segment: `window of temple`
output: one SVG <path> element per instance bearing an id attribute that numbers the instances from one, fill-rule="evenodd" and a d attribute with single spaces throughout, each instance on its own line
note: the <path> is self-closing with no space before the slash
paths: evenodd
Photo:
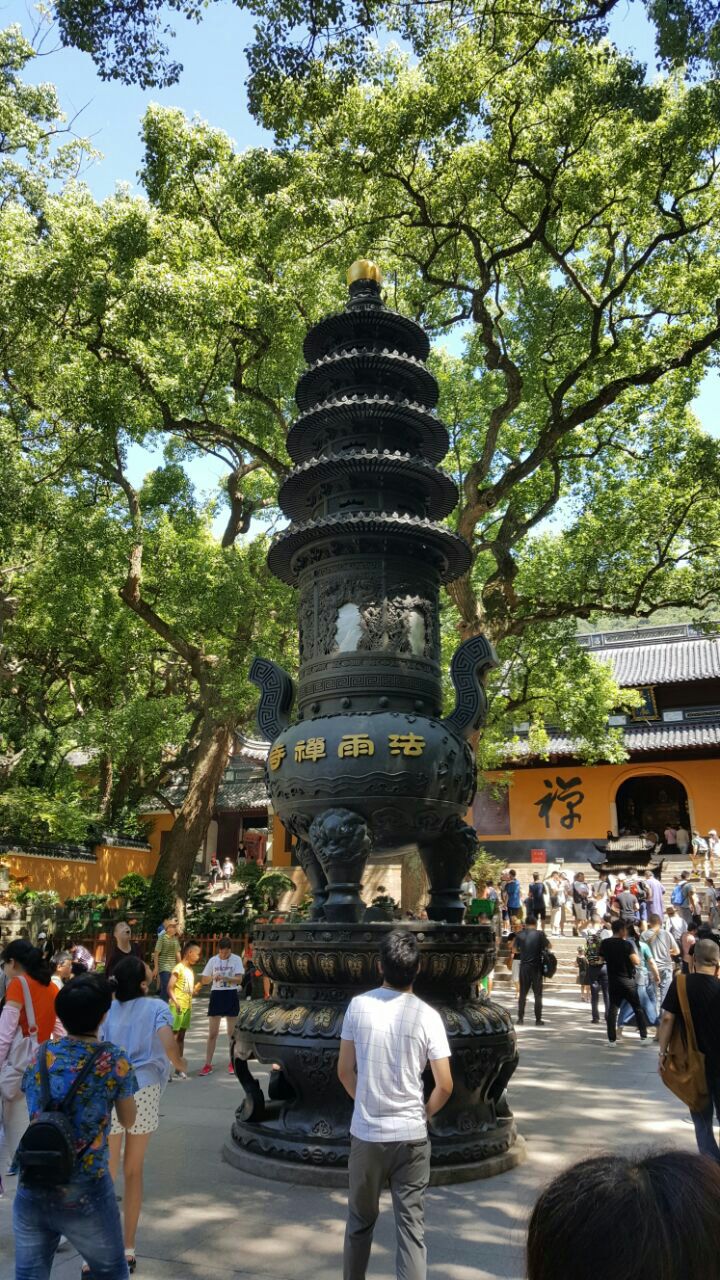
<path id="1" fill-rule="evenodd" d="M 358 650 L 364 631 L 364 624 L 359 607 L 353 603 L 346 603 L 338 610 L 336 623 L 335 640 L 335 649 L 341 652 L 351 652 Z"/>

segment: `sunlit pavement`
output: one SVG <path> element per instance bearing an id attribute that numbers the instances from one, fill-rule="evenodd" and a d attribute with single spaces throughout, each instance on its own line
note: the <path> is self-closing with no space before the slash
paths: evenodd
<path id="1" fill-rule="evenodd" d="M 608 1047 L 603 1024 L 591 1026 L 589 1006 L 581 1003 L 578 986 L 566 986 L 546 996 L 546 1026 L 536 1029 L 530 1004 L 525 1027 L 518 1028 L 522 1063 L 511 1085 L 510 1102 L 528 1146 L 528 1163 L 492 1180 L 430 1190 L 427 1202 L 427 1234 L 430 1276 L 437 1280 L 522 1280 L 525 1223 L 538 1190 L 549 1177 L 564 1166 L 597 1150 L 625 1151 L 660 1144 L 694 1149 L 694 1134 L 685 1108 L 663 1089 L 658 1077 L 655 1045 L 643 1046 L 632 1029 L 617 1048 Z M 296 1280 L 340 1280 L 345 1193 L 255 1179 L 221 1162 L 220 1151 L 242 1092 L 218 1052 L 213 1075 L 170 1084 L 163 1098 L 161 1126 L 149 1149 L 146 1167 L 145 1207 L 139 1233 L 137 1277 L 149 1280 Z M 392 1217 L 387 1196 L 377 1228 L 370 1271 L 371 1280 L 390 1280 L 394 1278 Z M 0 1280 L 13 1278 L 10 1241 L 12 1190 L 0 1204 Z M 202 1067 L 205 1006 L 198 1002 L 187 1048 L 192 1071 Z M 57 1255 L 52 1280 L 79 1277 L 79 1259 L 68 1247 Z M 509 992 L 497 997 L 509 1006 Z"/>

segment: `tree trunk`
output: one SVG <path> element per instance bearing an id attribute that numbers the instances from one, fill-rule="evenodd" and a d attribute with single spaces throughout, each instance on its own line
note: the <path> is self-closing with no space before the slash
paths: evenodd
<path id="1" fill-rule="evenodd" d="M 108 813 L 110 824 L 116 824 L 127 800 L 132 783 L 136 780 L 135 775 L 136 771 L 127 764 L 120 770 L 117 779 L 113 781 L 112 795 Z"/>
<path id="2" fill-rule="evenodd" d="M 113 768 L 112 759 L 107 755 L 103 755 L 100 760 L 98 789 L 99 793 L 98 813 L 103 822 L 107 819 L 110 807 L 113 785 Z"/>
<path id="3" fill-rule="evenodd" d="M 184 925 L 185 905 L 192 873 L 198 850 L 206 834 L 215 804 L 218 788 L 226 767 L 233 735 L 234 725 L 219 722 L 208 716 L 202 727 L 200 741 L 193 756 L 187 792 L 160 858 L 154 877 L 154 884 L 169 886 L 174 898 L 176 914 L 181 931 Z"/>

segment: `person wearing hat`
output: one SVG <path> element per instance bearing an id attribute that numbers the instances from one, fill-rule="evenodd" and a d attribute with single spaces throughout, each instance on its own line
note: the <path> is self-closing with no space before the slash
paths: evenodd
<path id="1" fill-rule="evenodd" d="M 51 960 L 54 953 L 54 948 L 52 940 L 49 936 L 47 929 L 42 929 L 37 936 L 37 946 L 46 961 Z"/>

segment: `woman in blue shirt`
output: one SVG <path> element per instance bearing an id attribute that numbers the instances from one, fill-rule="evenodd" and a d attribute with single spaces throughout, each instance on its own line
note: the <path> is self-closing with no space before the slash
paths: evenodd
<path id="1" fill-rule="evenodd" d="M 131 1062 L 138 1087 L 135 1097 L 137 1117 L 133 1127 L 125 1131 L 114 1116 L 109 1139 L 111 1176 L 116 1179 L 120 1164 L 122 1143 L 125 1134 L 123 1164 L 124 1185 L 123 1216 L 125 1252 L 130 1273 L 136 1270 L 135 1239 L 143 1198 L 143 1166 L 148 1143 L 159 1124 L 159 1102 L 172 1066 L 184 1073 L 187 1069 L 172 1030 L 172 1014 L 163 1000 L 148 996 L 150 973 L 143 961 L 133 955 L 117 963 L 111 983 L 115 988 L 115 998 L 103 1028 L 103 1037 L 121 1046 Z"/>

